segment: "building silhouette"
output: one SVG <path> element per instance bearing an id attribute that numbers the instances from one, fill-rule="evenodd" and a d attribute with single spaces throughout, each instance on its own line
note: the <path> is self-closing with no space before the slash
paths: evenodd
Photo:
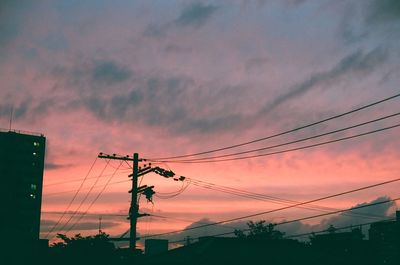
<path id="1" fill-rule="evenodd" d="M 369 231 L 369 237 L 371 244 L 374 248 L 376 252 L 380 257 L 381 264 L 400 264 L 400 211 L 396 211 L 396 220 L 390 221 L 384 221 L 378 222 L 371 224 Z"/>
<path id="2" fill-rule="evenodd" d="M 332 248 L 340 248 L 346 250 L 355 246 L 358 247 L 362 244 L 364 235 L 362 233 L 361 228 L 352 228 L 350 232 L 333 232 L 317 235 L 311 237 L 311 243 L 315 246 L 327 247 Z"/>
<path id="3" fill-rule="evenodd" d="M 145 242 L 145 254 L 148 255 L 154 255 L 166 252 L 168 251 L 168 240 L 160 239 L 146 239 Z"/>
<path id="4" fill-rule="evenodd" d="M 0 131 L 0 159 L 1 195 L 2 210 L 1 227 L 3 239 L 7 239 L 7 244 L 12 245 L 18 245 L 33 246 L 39 244 L 40 222 L 43 177 L 45 150 L 46 139 L 43 135 L 18 131 Z"/>
<path id="5" fill-rule="evenodd" d="M 400 243 L 400 211 L 396 211 L 396 220 L 390 221 L 384 221 L 378 222 L 371 224 L 371 226 L 369 230 L 369 237 L 371 241 L 376 243 L 376 244 L 381 246 L 388 245 L 395 245 Z"/>

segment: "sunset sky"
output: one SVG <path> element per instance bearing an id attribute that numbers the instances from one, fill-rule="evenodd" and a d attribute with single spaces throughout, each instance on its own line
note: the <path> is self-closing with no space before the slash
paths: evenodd
<path id="1" fill-rule="evenodd" d="M 9 1 L 0 3 L 0 128 L 8 130 L 13 112 L 12 129 L 43 133 L 47 139 L 46 162 L 43 191 L 41 236 L 52 239 L 70 217 L 71 212 L 88 212 L 67 234 L 81 233 L 87 235 L 97 233 L 100 215 L 103 231 L 117 237 L 130 227 L 125 217 L 106 215 L 127 214 L 130 200 L 129 164 L 96 158 L 99 152 L 124 155 L 136 154 L 147 159 L 189 154 L 225 147 L 261 138 L 315 122 L 400 93 L 400 3 L 396 0 L 338 1 L 334 0 L 184 1 Z M 154 164 L 186 177 L 188 181 L 180 182 L 151 173 L 143 177 L 142 184 L 154 185 L 157 193 L 152 204 L 141 198 L 140 211 L 159 216 L 141 218 L 138 227 L 140 235 L 159 233 L 184 228 L 197 222 L 212 222 L 243 216 L 283 206 L 212 190 L 201 181 L 296 201 L 305 201 L 400 177 L 400 127 L 378 133 L 299 151 L 235 161 L 185 164 L 169 162 Z M 261 148 L 339 129 L 400 112 L 400 98 L 395 98 L 364 110 L 280 137 L 204 156 L 213 156 Z M 315 203 L 321 206 L 342 209 L 387 198 L 400 198 L 398 182 Z M 363 223 L 374 219 L 333 215 L 282 228 L 288 234 L 327 228 L 329 224 L 341 225 Z M 399 124 L 400 115 L 379 122 L 309 141 L 250 154 L 262 154 L 340 138 Z M 276 222 L 314 215 L 321 212 L 296 208 L 253 218 Z M 173 240 L 228 231 L 234 227 L 245 227 L 245 219 L 234 224 L 206 228 L 169 237 Z M 393 203 L 364 209 L 368 213 L 384 219 L 397 209 Z M 49 235 L 48 231 L 55 225 L 64 211 L 68 211 Z M 71 204 L 72 197 L 82 184 L 81 190 Z M 71 219 L 66 228 L 77 220 L 79 216 Z"/>

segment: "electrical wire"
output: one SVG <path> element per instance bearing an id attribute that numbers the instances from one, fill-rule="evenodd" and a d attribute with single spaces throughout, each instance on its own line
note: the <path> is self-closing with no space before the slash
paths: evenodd
<path id="1" fill-rule="evenodd" d="M 66 223 L 64 223 L 62 227 L 59 230 L 59 232 L 63 231 L 64 229 L 69 223 L 79 210 L 82 206 L 83 204 L 87 199 L 95 186 L 100 178 L 100 176 L 102 176 L 108 165 L 110 161 L 111 160 L 107 160 L 105 165 L 101 172 L 98 176 L 98 177 L 89 190 L 85 195 L 84 199 L 82 200 L 77 208 L 74 212 L 69 218 Z"/>
<path id="2" fill-rule="evenodd" d="M 180 194 L 191 184 L 200 187 L 221 192 L 252 199 L 263 201 L 267 201 L 282 205 L 290 205 L 294 204 L 299 203 L 299 201 L 289 200 L 263 194 L 260 194 L 239 189 L 220 185 L 191 178 L 186 177 L 185 181 L 188 185 L 177 192 L 160 194 L 158 191 L 154 196 L 164 199 L 168 199 L 176 196 Z M 317 211 L 321 211 L 325 212 L 335 210 L 337 210 L 333 208 L 314 205 L 307 206 L 301 206 L 297 207 L 300 208 Z M 356 216 L 365 218 L 375 218 L 373 219 L 381 218 L 380 216 L 361 214 L 346 214 L 352 216 Z M 172 170 L 166 162 L 161 163 L 168 167 L 169 170 Z"/>
<path id="3" fill-rule="evenodd" d="M 151 211 L 151 213 L 147 216 L 146 223 L 146 229 L 145 236 L 148 235 L 149 235 L 149 223 L 153 222 L 152 221 L 153 214 L 154 210 L 154 204 L 152 204 Z"/>
<path id="4" fill-rule="evenodd" d="M 193 185 L 200 187 L 217 191 L 242 197 L 261 201 L 265 201 L 270 202 L 281 205 L 292 205 L 300 202 L 292 201 L 287 201 L 283 199 L 281 200 L 273 200 L 261 197 L 244 194 L 232 192 L 231 191 L 215 188 L 207 187 L 199 185 L 193 183 Z M 296 207 L 296 208 L 309 210 L 321 212 L 328 212 L 336 209 L 332 208 L 319 206 L 315 205 L 312 205 L 308 207 L 306 206 L 300 206 Z M 354 215 L 352 213 L 352 216 L 356 216 L 358 217 L 376 219 L 381 217 L 376 216 L 360 214 Z"/>
<path id="5" fill-rule="evenodd" d="M 167 193 L 163 193 L 157 192 L 156 191 L 155 196 L 161 199 L 169 199 L 177 196 L 184 192 L 190 184 L 190 181 L 186 181 L 186 182 L 182 182 L 182 186 L 181 186 L 180 190 L 176 191 L 177 192 Z M 184 184 L 186 183 L 186 185 Z"/>
<path id="6" fill-rule="evenodd" d="M 76 191 L 63 213 L 57 221 L 52 227 L 49 231 L 45 236 L 45 238 L 49 238 L 48 237 L 60 223 L 61 221 L 64 217 L 67 212 L 70 208 L 72 204 L 75 200 L 78 194 L 81 190 L 84 184 L 91 172 L 93 168 L 97 161 L 97 157 L 96 157 L 89 169 L 85 177 Z"/>
<path id="7" fill-rule="evenodd" d="M 397 219 L 393 218 L 389 218 L 391 219 L 384 219 L 379 221 L 363 223 L 359 224 L 354 224 L 346 226 L 340 227 L 334 227 L 335 229 L 335 231 L 347 229 L 351 228 L 364 226 L 373 224 L 379 222 L 387 222 L 394 221 Z M 309 232 L 305 233 L 289 235 L 288 236 L 284 236 L 284 238 L 292 238 L 308 236 L 322 233 L 329 232 L 329 227 L 328 229 L 324 229 L 322 230 Z"/>
<path id="8" fill-rule="evenodd" d="M 60 195 L 67 193 L 73 192 L 76 190 L 68 190 L 66 191 L 62 191 L 58 192 L 48 193 L 44 194 L 45 197 L 48 197 Z M 129 182 L 132 180 L 121 180 L 123 181 L 110 182 L 108 185 L 120 184 L 121 183 Z M 101 188 L 105 185 L 103 184 L 101 185 L 97 185 L 93 188 Z M 89 188 L 90 187 L 81 189 L 81 191 L 91 189 Z M 110 174 L 106 176 L 108 176 L 112 175 Z"/>
<path id="9" fill-rule="evenodd" d="M 162 199 L 169 199 L 177 196 L 184 192 L 190 184 L 190 182 L 185 185 L 183 181 L 181 187 L 178 191 L 170 192 L 158 192 L 158 191 L 153 195 L 156 197 Z M 167 163 L 163 162 L 158 163 L 158 162 L 153 163 L 156 164 L 161 164 L 165 165 L 168 169 L 170 172 L 171 170 L 171 169 Z M 142 194 L 140 192 L 138 201 L 139 201 Z M 143 177 L 140 181 L 139 186 L 140 186 L 143 179 Z M 131 167 L 132 169 L 132 166 L 128 164 L 130 168 Z"/>
<path id="10" fill-rule="evenodd" d="M 146 175 L 143 175 L 138 184 L 138 187 L 140 187 L 143 180 L 145 176 Z M 141 198 L 142 193 L 139 193 L 137 199 L 137 204 L 138 204 Z M 129 165 L 126 161 L 125 162 Z M 134 179 L 130 180 L 131 181 Z"/>
<path id="11" fill-rule="evenodd" d="M 156 215 L 152 214 L 152 216 L 157 218 L 166 219 L 174 220 L 188 223 L 192 223 L 205 224 L 209 224 L 209 222 L 202 222 L 198 220 L 193 220 L 178 218 L 164 216 L 160 215 Z M 221 228 L 233 229 L 237 229 L 236 228 L 231 226 L 225 225 Z"/>
<path id="12" fill-rule="evenodd" d="M 168 157 L 153 158 L 148 160 L 159 161 L 169 160 L 173 159 L 189 157 L 207 154 L 222 151 L 239 147 L 251 144 L 284 135 L 304 129 L 310 127 L 332 120 L 349 115 L 350 114 L 366 109 L 371 107 L 385 102 L 396 98 L 400 96 L 400 93 L 394 95 L 372 103 L 365 105 L 343 113 L 326 118 L 319 121 L 315 122 L 292 129 L 278 133 L 268 136 L 245 142 L 238 144 L 228 146 L 224 147 L 201 152 L 183 155 L 172 156 Z"/>
<path id="13" fill-rule="evenodd" d="M 162 199 L 168 199 L 176 196 L 180 194 L 191 184 L 203 188 L 213 190 L 230 194 L 242 197 L 247 198 L 263 201 L 267 201 L 282 205 L 291 205 L 299 202 L 297 201 L 289 200 L 257 193 L 247 191 L 229 187 L 220 185 L 191 178 L 186 177 L 185 182 L 187 182 L 187 185 L 179 191 L 177 192 L 160 194 L 158 191 L 155 196 Z M 328 211 L 337 210 L 332 208 L 313 205 L 308 206 L 310 207 L 304 206 L 298 206 L 300 208 L 317 211 L 322 211 L 326 212 Z M 357 214 L 358 216 L 366 218 L 382 218 L 378 216 Z M 167 163 L 161 163 L 167 165 L 169 169 L 170 169 Z M 351 214 L 355 216 L 356 214 Z"/>
<path id="14" fill-rule="evenodd" d="M 87 213 L 84 215 L 89 216 L 99 216 L 120 217 L 126 217 L 129 215 L 127 214 L 106 213 L 102 213 L 90 212 L 92 213 Z M 65 214 L 62 212 L 52 211 L 41 211 L 41 214 L 50 215 L 59 215 Z M 73 214 L 73 212 L 68 212 L 64 215 L 69 215 Z M 80 214 L 79 212 L 78 214 Z"/>
<path id="15" fill-rule="evenodd" d="M 116 168 L 120 169 L 121 168 L 125 170 L 129 169 L 131 168 L 127 166 L 123 167 L 122 166 L 122 165 L 117 166 L 113 166 L 111 162 L 110 163 L 110 167 L 116 169 Z M 126 162 L 128 161 L 125 160 L 121 160 Z"/>
<path id="16" fill-rule="evenodd" d="M 51 183 L 43 185 L 43 187 L 45 187 L 59 185 L 70 183 L 77 182 L 84 180 L 84 178 L 80 178 L 78 179 L 66 180 L 66 181 Z M 99 178 L 101 178 L 110 176 L 112 174 L 104 174 L 104 175 Z M 86 178 L 86 180 L 93 179 L 97 178 L 97 176 L 93 177 L 90 177 Z M 125 173 L 130 172 L 130 170 L 128 171 L 122 171 L 121 169 L 121 173 Z"/>
<path id="17" fill-rule="evenodd" d="M 261 154 L 232 158 L 223 159 L 207 160 L 191 161 L 179 160 L 175 160 L 163 161 L 161 162 L 176 163 L 191 164 L 206 163 L 225 162 L 229 161 L 233 161 L 247 159 L 261 157 L 273 155 L 285 153 L 302 150 L 329 144 L 338 142 L 352 139 L 368 135 L 396 128 L 400 126 L 400 124 L 396 124 L 391 126 L 390 126 L 370 131 L 350 136 L 340 138 L 323 142 L 298 147 L 279 151 Z"/>
<path id="18" fill-rule="evenodd" d="M 281 205 L 291 205 L 295 204 L 300 203 L 299 201 L 289 200 L 271 196 L 255 193 L 232 188 L 229 188 L 225 186 L 220 186 L 224 188 L 220 188 L 217 184 L 207 184 L 208 186 L 197 184 L 194 181 L 193 185 L 207 189 L 213 190 L 246 198 L 262 201 L 266 201 Z M 320 206 L 311 204 L 310 206 L 298 206 L 297 208 L 305 209 L 310 210 L 322 212 L 326 212 L 338 209 L 336 209 L 329 207 Z M 351 216 L 355 216 L 365 218 L 369 218 L 376 219 L 381 218 L 380 216 L 361 214 L 348 214 Z"/>
<path id="19" fill-rule="evenodd" d="M 66 191 L 61 191 L 59 192 L 47 193 L 43 195 L 47 197 L 55 196 L 67 193 L 73 192 L 76 190 L 68 190 Z M 120 184 L 121 183 L 129 182 L 133 181 L 129 179 L 127 180 L 118 181 L 114 182 L 110 182 L 108 185 Z M 103 183 L 102 185 L 98 185 L 93 188 L 101 188 L 105 185 Z M 80 190 L 87 190 L 91 188 L 89 188 L 84 188 Z M 106 174 L 108 175 L 103 175 L 105 176 L 109 176 L 112 174 Z M 103 176 L 99 177 L 102 178 Z M 123 171 L 122 172 L 123 174 Z"/>
<path id="20" fill-rule="evenodd" d="M 117 168 L 116 167 L 114 173 L 112 174 L 106 183 L 103 187 L 102 189 L 97 195 L 94 200 L 90 203 L 89 207 L 85 210 L 85 212 L 80 215 L 80 216 L 72 225 L 66 232 L 67 233 L 73 229 L 77 223 L 81 222 L 80 221 L 86 214 L 90 209 L 103 193 L 108 185 L 115 175 L 115 174 L 119 169 L 123 162 L 122 160 Z"/>
<path id="21" fill-rule="evenodd" d="M 345 212 L 374 206 L 383 204 L 391 202 L 395 202 L 399 200 L 400 200 L 400 196 L 399 198 L 391 199 L 386 200 L 369 204 L 356 206 L 351 208 L 339 210 L 327 213 L 316 215 L 299 218 L 280 222 L 272 225 L 276 226 L 283 225 L 302 221 L 321 217 Z M 209 237 L 214 237 L 228 235 L 233 234 L 236 232 L 234 231 L 230 232 L 222 233 L 212 235 Z M 179 243 L 179 242 L 183 242 L 183 240 L 179 240 L 179 241 L 170 242 L 170 244 Z M 241 230 L 244 232 L 249 231 L 250 231 L 250 228 L 249 228 Z M 191 229 L 186 229 L 189 230 Z"/>
<path id="22" fill-rule="evenodd" d="M 369 124 L 384 120 L 390 118 L 400 115 L 400 112 L 398 112 L 393 114 L 384 116 L 373 120 L 371 120 L 350 126 L 343 128 L 324 133 L 311 136 L 288 142 L 283 143 L 265 147 L 255 149 L 239 152 L 228 154 L 221 155 L 217 156 L 198 158 L 196 159 L 178 160 L 176 161 L 183 162 L 188 162 L 201 161 L 205 160 L 221 158 L 235 156 L 245 154 L 262 151 L 293 144 L 302 142 L 318 138 L 337 133 L 345 131 L 359 127 Z"/>
<path id="23" fill-rule="evenodd" d="M 201 228 L 230 222 L 237 221 L 245 219 L 263 215 L 284 210 L 313 203 L 315 202 L 324 200 L 344 195 L 376 187 L 400 181 L 400 178 L 395 179 L 366 186 L 334 194 L 303 202 L 275 209 L 252 214 L 220 221 L 212 223 L 205 225 L 196 226 L 174 231 L 157 234 L 152 235 L 151 237 L 154 237 L 177 233 Z"/>

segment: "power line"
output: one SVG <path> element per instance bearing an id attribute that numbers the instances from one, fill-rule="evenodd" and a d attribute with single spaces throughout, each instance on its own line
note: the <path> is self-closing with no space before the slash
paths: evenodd
<path id="1" fill-rule="evenodd" d="M 196 181 L 192 179 L 192 184 L 196 186 L 217 191 L 230 194 L 241 197 L 248 198 L 261 201 L 266 201 L 282 205 L 292 205 L 300 202 L 298 201 L 285 199 L 276 197 L 247 191 L 211 183 L 197 180 L 197 182 L 202 182 L 207 185 L 201 184 L 196 184 Z M 298 208 L 323 212 L 331 211 L 336 209 L 329 207 L 320 206 L 311 204 L 310 206 L 298 206 Z M 381 217 L 373 215 L 361 214 L 350 214 L 352 215 L 365 218 L 381 218 Z"/>
<path id="2" fill-rule="evenodd" d="M 328 144 L 334 143 L 351 139 L 376 133 L 388 130 L 399 127 L 400 125 L 400 124 L 396 124 L 394 125 L 362 133 L 351 136 L 344 137 L 333 140 L 318 143 L 289 149 L 273 152 L 255 155 L 246 156 L 233 158 L 222 159 L 193 161 L 188 160 L 188 161 L 183 160 L 179 160 L 159 161 L 157 162 L 180 163 L 188 164 L 207 163 L 224 162 L 229 161 L 233 161 L 247 159 L 267 156 L 285 153 L 289 152 L 302 150 L 320 146 Z"/>
<path id="3" fill-rule="evenodd" d="M 62 191 L 58 192 L 48 193 L 44 194 L 45 197 L 52 196 L 54 196 L 62 194 L 74 192 L 76 190 L 68 190 L 66 191 Z M 121 184 L 120 183 L 130 182 L 131 180 L 127 179 L 129 180 L 125 180 L 119 181 L 111 182 L 107 185 Z M 100 185 L 97 185 L 93 188 L 100 188 L 104 187 L 104 184 Z M 87 188 L 80 189 L 82 190 L 86 190 L 90 189 L 89 187 Z M 106 175 L 109 176 L 111 175 Z"/>
<path id="4" fill-rule="evenodd" d="M 76 179 L 68 180 L 65 181 L 50 183 L 43 186 L 45 187 L 59 185 L 70 183 L 82 181 L 85 178 L 80 178 Z M 99 178 L 101 178 L 110 176 L 112 174 L 104 174 L 104 175 Z M 86 180 L 93 179 L 97 178 L 97 176 L 93 177 L 90 177 L 86 178 Z M 120 171 L 123 173 L 131 172 L 131 170 L 122 170 L 124 171 Z"/>
<path id="5" fill-rule="evenodd" d="M 245 154 L 262 151 L 293 144 L 310 140 L 337 133 L 363 126 L 369 124 L 379 121 L 380 121 L 400 115 L 400 112 L 398 112 L 393 114 L 385 116 L 372 120 L 371 120 L 350 126 L 343 128 L 324 133 L 308 137 L 307 137 L 292 141 L 274 145 L 245 151 L 228 154 L 221 155 L 217 156 L 206 157 L 194 159 L 180 160 L 174 161 L 177 162 L 188 162 L 201 161 L 205 160 L 221 158 L 235 156 Z"/>
<path id="6" fill-rule="evenodd" d="M 146 217 L 153 217 L 163 219 L 174 220 L 189 223 L 195 223 L 204 224 L 208 224 L 208 222 L 201 222 L 201 220 L 193 220 L 178 218 L 165 216 L 159 215 L 150 214 Z M 119 236 L 119 238 L 123 238 L 125 235 L 129 233 L 130 229 L 129 229 L 123 233 Z M 235 227 L 227 226 L 226 225 L 222 228 L 231 229 L 236 229 Z M 118 214 L 117 216 L 119 216 Z M 141 236 L 140 238 L 142 238 Z"/>
<path id="7" fill-rule="evenodd" d="M 186 186 L 182 185 L 182 187 L 179 191 L 171 193 L 158 195 L 157 197 L 164 199 L 174 197 L 180 194 L 191 184 L 203 188 L 217 191 L 242 197 L 247 198 L 263 201 L 267 201 L 282 205 L 290 205 L 295 204 L 300 202 L 298 201 L 285 199 L 273 196 L 251 192 L 246 190 L 229 187 L 195 179 L 186 177 L 187 182 L 188 182 Z M 309 207 L 301 206 L 297 207 L 305 209 L 325 212 L 335 210 L 334 208 L 315 205 L 310 205 Z M 382 217 L 369 214 L 350 214 L 348 215 L 371 218 L 377 219 Z M 169 168 L 168 164 L 163 163 Z"/>
<path id="8" fill-rule="evenodd" d="M 161 199 L 169 199 L 177 196 L 184 192 L 191 183 L 189 182 L 191 181 L 187 181 L 185 186 L 185 182 L 182 182 L 182 184 L 181 188 L 177 191 L 176 192 L 164 193 L 157 192 L 156 191 L 155 196 Z"/>
<path id="9" fill-rule="evenodd" d="M 74 195 L 70 201 L 67 207 L 64 212 L 57 221 L 55 225 L 52 227 L 46 235 L 45 238 L 47 238 L 54 230 L 58 225 L 61 221 L 65 215 L 67 211 L 68 211 L 72 204 L 75 200 L 78 194 L 82 188 L 89 175 L 93 168 L 97 160 L 97 157 L 96 157 L 91 166 L 89 170 L 79 187 L 76 191 Z"/>
<path id="10" fill-rule="evenodd" d="M 82 206 L 83 204 L 87 199 L 100 178 L 101 174 L 102 176 L 107 167 L 110 161 L 111 160 L 108 160 L 105 165 L 101 172 L 98 176 L 98 177 L 89 190 L 85 195 L 84 199 L 81 202 L 77 208 L 74 212 L 69 218 L 66 223 L 64 223 L 62 227 L 58 230 L 60 231 L 64 231 L 63 230 L 69 223 L 79 210 Z"/>
<path id="11" fill-rule="evenodd" d="M 291 205 L 299 203 L 299 201 L 289 200 L 272 196 L 252 192 L 241 189 L 234 188 L 216 184 L 191 178 L 185 177 L 185 179 L 188 183 L 186 187 L 182 187 L 181 191 L 176 193 L 172 193 L 172 197 L 176 196 L 183 192 L 190 184 L 203 188 L 217 191 L 230 194 L 237 196 L 263 201 L 267 201 L 283 205 Z M 323 211 L 323 212 L 337 210 L 333 208 L 315 205 L 311 205 L 307 207 L 305 206 L 301 206 L 297 207 L 310 210 Z M 348 214 L 350 215 L 362 217 L 372 218 L 376 219 L 382 217 L 369 214 L 370 215 L 364 214 Z M 164 163 L 169 169 L 168 164 Z M 164 196 L 160 198 L 165 198 Z"/>
<path id="12" fill-rule="evenodd" d="M 86 214 L 90 209 L 103 193 L 106 188 L 111 180 L 112 180 L 115 174 L 119 169 L 123 162 L 122 160 L 117 168 L 116 167 L 114 173 L 111 175 L 107 182 L 102 189 L 97 195 L 93 201 L 91 203 L 84 213 L 83 212 L 80 216 L 72 225 L 66 232 L 67 233 L 73 229 L 77 223 L 81 222 L 80 221 Z"/>
<path id="13" fill-rule="evenodd" d="M 87 213 L 84 215 L 89 216 L 101 216 L 118 217 L 124 217 L 128 216 L 128 214 L 124 214 L 110 213 L 102 213 L 90 212 L 92 213 Z M 54 215 L 61 215 L 63 214 L 68 215 L 72 215 L 75 213 L 71 212 L 66 212 L 68 213 L 53 211 L 41 211 L 41 214 Z M 80 214 L 82 213 L 77 213 Z"/>
<path id="14" fill-rule="evenodd" d="M 272 196 L 247 191 L 235 188 L 220 185 L 191 178 L 185 177 L 187 184 L 185 188 L 182 182 L 182 187 L 179 191 L 166 194 L 161 194 L 158 192 L 154 195 L 162 199 L 168 199 L 176 196 L 180 194 L 191 184 L 203 188 L 213 190 L 246 198 L 262 201 L 267 201 L 282 205 L 290 205 L 295 203 L 299 203 L 299 201 L 289 200 Z M 299 208 L 318 211 L 327 211 L 336 210 L 333 208 L 314 205 L 310 205 L 309 207 L 301 206 Z M 370 218 L 382 218 L 377 216 L 356 214 L 359 216 Z M 170 169 L 167 163 L 162 163 L 165 164 Z"/>
<path id="15" fill-rule="evenodd" d="M 342 230 L 357 227 L 363 226 L 370 225 L 377 222 L 385 222 L 397 220 L 393 218 L 390 219 L 385 219 L 377 221 L 364 223 L 358 224 L 354 224 L 346 226 L 340 227 L 334 227 L 336 231 L 337 230 Z M 329 229 L 330 228 L 322 230 L 309 232 L 306 233 L 296 234 L 285 236 L 283 237 L 286 238 L 291 238 L 300 237 L 317 234 L 327 232 L 329 232 Z"/>
<path id="16" fill-rule="evenodd" d="M 200 221 L 186 219 L 180 218 L 171 217 L 159 215 L 152 214 L 151 216 L 163 219 L 169 219 L 179 221 L 190 223 L 194 223 L 196 222 L 206 224 L 206 222 L 198 222 Z"/>
<path id="17" fill-rule="evenodd" d="M 174 231 L 157 234 L 152 235 L 147 237 L 153 237 L 177 233 L 190 230 L 197 229 L 205 227 L 210 226 L 226 223 L 236 221 L 267 214 L 284 210 L 304 205 L 312 203 L 319 201 L 328 199 L 348 194 L 380 186 L 400 181 L 400 178 L 395 179 L 375 184 L 362 187 L 339 193 L 334 194 L 311 200 L 275 209 L 261 212 L 244 216 L 234 218 L 220 221 L 212 223 L 205 225 L 196 226 Z"/>
<path id="18" fill-rule="evenodd" d="M 171 196 L 174 197 L 182 193 L 187 187 L 188 186 L 184 186 L 179 189 L 179 190 L 174 192 L 166 193 L 156 192 L 160 195 L 156 196 L 162 198 L 160 199 L 171 198 L 167 196 Z M 62 191 L 58 192 L 48 193 L 44 194 L 45 197 L 47 197 L 59 195 L 67 193 L 75 192 L 76 191 L 75 189 L 71 189 L 71 190 Z M 123 183 L 133 181 L 130 179 L 126 180 L 119 181 L 111 182 L 107 185 L 111 185 Z M 97 185 L 93 188 L 100 188 L 104 187 L 104 184 L 100 184 L 102 185 Z M 101 178 L 112 175 L 113 174 L 106 174 L 99 177 Z M 90 189 L 89 187 L 87 188 L 80 189 L 82 190 L 86 190 Z M 124 173 L 124 171 L 120 171 L 123 173 Z"/>
<path id="19" fill-rule="evenodd" d="M 391 202 L 394 202 L 400 200 L 400 196 L 399 198 L 391 199 L 386 200 L 369 204 L 357 206 L 351 208 L 339 210 L 327 213 L 316 215 L 305 217 L 290 220 L 284 221 L 274 224 L 272 225 L 277 226 L 292 223 L 298 222 L 302 221 L 316 218 L 344 212 L 349 211 L 355 210 L 363 208 L 370 207 L 374 206 Z M 212 235 L 210 235 L 214 237 L 233 234 L 236 232 L 234 231 L 230 232 L 222 233 Z M 170 241 L 171 244 L 176 243 L 182 242 L 182 240 L 171 242 Z M 248 231 L 251 229 L 249 228 L 245 229 L 242 229 L 242 231 Z"/>
<path id="20" fill-rule="evenodd" d="M 184 155 L 157 158 L 153 158 L 150 160 L 160 161 L 188 157 L 195 156 L 212 153 L 222 151 L 239 147 L 251 144 L 269 139 L 284 135 L 304 129 L 310 127 L 329 121 L 335 119 L 357 112 L 365 109 L 382 103 L 391 100 L 400 96 L 400 93 L 399 93 L 392 96 L 354 109 L 343 113 L 326 118 L 322 120 L 305 125 L 292 129 L 278 133 L 268 136 L 253 140 L 242 143 L 219 148 L 201 152 Z"/>
<path id="21" fill-rule="evenodd" d="M 164 216 L 151 214 L 150 216 L 163 219 L 169 219 L 179 221 L 190 223 L 208 224 L 210 224 L 207 222 L 201 222 L 201 220 L 196 220 L 198 221 L 193 220 L 178 218 Z M 237 229 L 234 227 L 225 225 L 223 228 L 232 229 Z"/>
<path id="22" fill-rule="evenodd" d="M 334 214 L 343 213 L 343 212 L 356 210 L 364 208 L 378 205 L 391 202 L 396 202 L 394 201 L 400 200 L 400 197 L 398 197 L 398 198 L 386 200 L 368 204 L 356 206 L 348 209 L 339 210 L 312 216 L 308 217 L 305 217 L 287 221 L 284 221 L 277 224 L 278 225 L 282 225 L 291 223 L 296 222 L 307 220 L 311 219 L 325 216 Z"/>

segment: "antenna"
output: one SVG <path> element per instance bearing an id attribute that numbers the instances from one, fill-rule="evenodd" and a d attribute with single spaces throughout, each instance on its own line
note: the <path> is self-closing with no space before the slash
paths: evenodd
<path id="1" fill-rule="evenodd" d="M 11 107 L 10 120 L 9 125 L 9 129 L 11 132 L 12 127 L 12 123 L 13 115 L 14 106 Z"/>
<path id="2" fill-rule="evenodd" d="M 101 228 L 102 222 L 101 224 L 102 218 L 101 214 L 99 217 L 99 228 L 98 233 L 101 234 L 102 232 Z"/>

